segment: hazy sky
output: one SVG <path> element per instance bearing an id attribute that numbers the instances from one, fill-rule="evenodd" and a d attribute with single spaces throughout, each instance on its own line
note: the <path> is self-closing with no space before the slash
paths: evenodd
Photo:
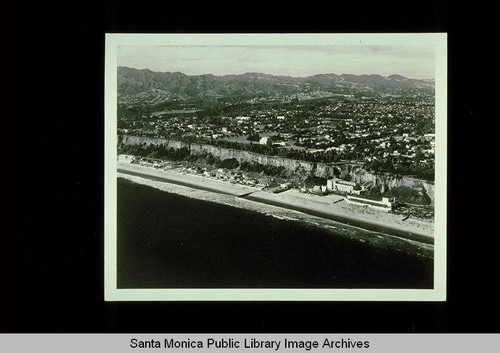
<path id="1" fill-rule="evenodd" d="M 434 50 L 432 46 L 376 46 L 372 45 L 300 46 L 211 46 L 120 46 L 118 50 L 118 65 L 161 72 L 174 72 L 179 71 L 189 75 L 210 74 L 218 75 L 233 74 L 240 74 L 248 72 L 259 72 L 275 75 L 283 75 L 299 77 L 328 73 L 343 74 L 379 74 L 385 76 L 393 74 L 399 74 L 409 78 L 425 79 L 434 78 Z"/>

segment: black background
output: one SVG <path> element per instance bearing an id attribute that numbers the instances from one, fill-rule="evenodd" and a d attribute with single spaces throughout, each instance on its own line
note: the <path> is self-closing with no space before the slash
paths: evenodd
<path id="1" fill-rule="evenodd" d="M 2 4 L 2 69 L 1 84 L 2 157 L 1 312 L 1 332 L 37 333 L 138 332 L 306 332 L 500 332 L 499 314 L 498 171 L 498 82 L 499 6 L 491 4 L 408 3 L 348 4 L 285 3 L 272 5 L 254 2 L 237 5 L 219 3 L 182 5 L 106 4 Z M 268 303 L 105 303 L 103 289 L 103 209 L 104 41 L 106 33 L 247 32 L 449 32 L 449 113 L 448 278 L 448 302 L 432 303 L 302 302 Z"/>

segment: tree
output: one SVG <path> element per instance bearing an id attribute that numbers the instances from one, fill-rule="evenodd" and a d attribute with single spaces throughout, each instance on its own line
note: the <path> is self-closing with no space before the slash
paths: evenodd
<path id="1" fill-rule="evenodd" d="M 252 133 L 248 135 L 247 138 L 248 141 L 259 141 L 260 139 L 260 137 L 258 133 Z"/>
<path id="2" fill-rule="evenodd" d="M 222 168 L 233 169 L 237 168 L 239 166 L 239 162 L 234 158 L 229 158 L 231 159 L 224 159 L 221 163 L 220 165 Z"/>
<path id="3" fill-rule="evenodd" d="M 343 180 L 347 181 L 351 181 L 352 180 L 352 176 L 348 173 L 346 173 L 343 179 Z"/>

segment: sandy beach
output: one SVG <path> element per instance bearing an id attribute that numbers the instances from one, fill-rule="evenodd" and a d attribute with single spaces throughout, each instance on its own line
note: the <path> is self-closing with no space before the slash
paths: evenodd
<path id="1" fill-rule="evenodd" d="M 342 223 L 377 232 L 386 232 L 404 238 L 415 240 L 432 245 L 434 222 L 411 218 L 403 221 L 403 216 L 372 209 L 366 206 L 361 206 L 350 204 L 344 201 L 342 196 L 334 195 L 321 196 L 303 193 L 296 189 L 292 189 L 276 194 L 253 187 L 228 182 L 183 172 L 175 168 L 166 170 L 135 164 L 118 162 L 118 176 L 135 182 L 157 188 L 164 191 L 202 200 L 218 203 L 265 213 L 280 218 L 298 220 L 316 224 L 329 228 L 343 228 Z"/>
<path id="2" fill-rule="evenodd" d="M 267 202 L 278 206 L 287 207 L 303 212 L 307 212 L 337 221 L 376 231 L 385 231 L 392 234 L 417 240 L 427 242 L 432 242 L 434 234 L 433 230 L 434 226 L 432 222 L 413 218 L 403 221 L 404 218 L 400 215 L 377 210 L 366 206 L 356 205 L 345 202 L 343 196 L 336 195 L 332 194 L 324 196 L 302 193 L 296 189 L 291 189 L 284 192 L 277 194 L 261 191 L 251 194 L 249 198 L 256 201 Z"/>

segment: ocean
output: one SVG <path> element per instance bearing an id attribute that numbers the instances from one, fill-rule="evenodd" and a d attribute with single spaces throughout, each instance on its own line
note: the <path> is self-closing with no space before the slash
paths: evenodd
<path id="1" fill-rule="evenodd" d="M 379 246 L 308 224 L 290 220 L 281 219 L 260 213 L 168 193 L 119 178 L 117 188 L 118 196 L 117 217 L 118 256 L 117 271 L 118 288 L 420 288 L 433 288 L 433 259 L 389 246 Z"/>

